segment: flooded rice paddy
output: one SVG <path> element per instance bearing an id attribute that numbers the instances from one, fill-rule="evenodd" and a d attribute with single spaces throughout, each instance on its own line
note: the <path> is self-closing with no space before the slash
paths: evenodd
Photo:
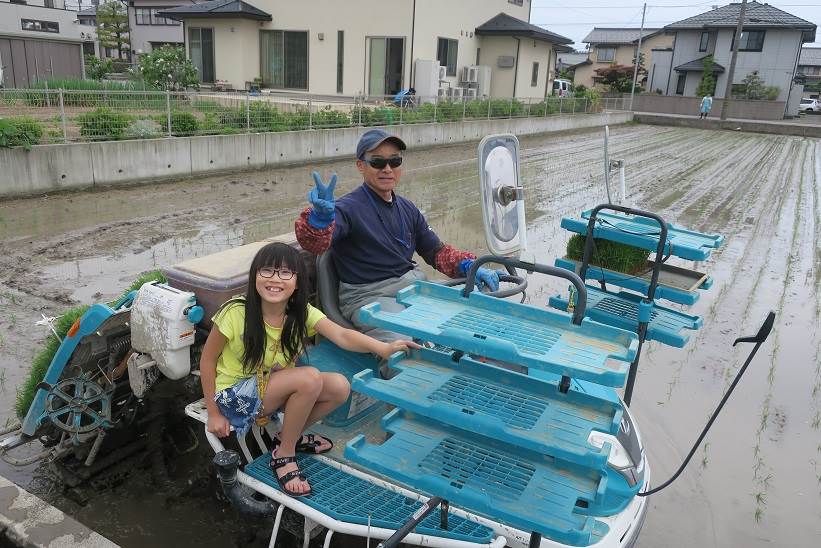
<path id="1" fill-rule="evenodd" d="M 643 126 L 623 126 L 611 130 L 611 157 L 626 159 L 628 195 L 635 206 L 662 214 L 668 220 L 696 230 L 724 233 L 725 245 L 696 268 L 710 273 L 716 282 L 689 311 L 703 317 L 704 326 L 682 350 L 651 343 L 645 346 L 632 406 L 642 432 L 656 485 L 675 471 L 749 351 L 749 346 L 731 347 L 736 336 L 754 334 L 769 309 L 777 312 L 776 327 L 688 468 L 672 486 L 653 497 L 638 547 L 821 546 L 821 245 L 821 141 L 803 138 Z M 112 299 L 139 273 L 289 231 L 311 185 L 310 166 L 118 189 L 0 202 L 0 426 L 13 414 L 15 390 L 47 333 L 35 324 L 41 314 L 54 315 L 73 303 Z M 93 497 L 84 507 L 72 502 L 36 465 L 16 470 L 0 462 L 0 472 L 54 503 L 123 546 L 220 546 L 266 544 L 220 524 L 237 519 L 201 487 L 208 449 L 178 462 L 172 473 L 185 495 L 170 500 L 139 472 Z M 559 227 L 560 220 L 604 201 L 601 131 L 522 138 L 522 175 L 527 190 L 529 241 L 545 264 L 562 255 L 569 235 Z M 400 191 L 418 204 L 442 239 L 462 249 L 484 250 L 474 144 L 408 153 Z M 543 304 L 550 295 L 565 290 L 565 282 L 535 275 L 530 278 L 529 302 Z M 338 196 L 360 183 L 352 161 L 316 165 L 322 172 L 339 172 Z"/>

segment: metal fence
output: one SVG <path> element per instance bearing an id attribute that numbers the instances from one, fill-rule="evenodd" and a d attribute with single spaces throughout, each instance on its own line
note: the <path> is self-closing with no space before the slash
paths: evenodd
<path id="1" fill-rule="evenodd" d="M 17 124 L 28 127 L 34 144 L 141 139 L 182 136 L 275 132 L 362 126 L 393 125 L 583 114 L 624 109 L 626 100 L 619 98 L 605 98 L 595 101 L 582 97 L 516 98 L 453 98 L 413 96 L 398 104 L 390 97 L 355 96 L 351 97 L 235 92 L 174 92 L 131 90 L 0 89 L 0 118 L 13 117 Z"/>

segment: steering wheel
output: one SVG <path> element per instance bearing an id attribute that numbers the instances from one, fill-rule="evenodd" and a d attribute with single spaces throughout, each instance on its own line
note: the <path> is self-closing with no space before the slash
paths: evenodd
<path id="1" fill-rule="evenodd" d="M 521 293 L 524 299 L 524 293 L 528 285 L 527 279 L 517 274 L 514 268 L 507 267 L 508 274 L 499 274 L 500 282 L 514 283 L 513 287 L 502 289 L 501 287 L 496 291 L 489 291 L 481 290 L 486 295 L 498 298 L 506 298 Z M 449 287 L 465 284 L 467 277 L 450 279 L 440 283 L 442 285 Z"/>

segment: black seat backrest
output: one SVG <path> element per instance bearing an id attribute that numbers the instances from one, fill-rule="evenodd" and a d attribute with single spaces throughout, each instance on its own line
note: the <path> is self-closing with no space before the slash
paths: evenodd
<path id="1" fill-rule="evenodd" d="M 334 322 L 344 327 L 352 329 L 357 329 L 348 319 L 343 316 L 340 310 L 338 296 L 339 281 L 330 252 L 325 252 L 317 258 L 316 262 L 317 290 L 317 296 L 320 307 L 325 314 L 329 318 Z"/>

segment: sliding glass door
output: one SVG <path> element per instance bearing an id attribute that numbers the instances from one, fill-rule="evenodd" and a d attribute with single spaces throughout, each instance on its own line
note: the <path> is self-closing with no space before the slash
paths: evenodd
<path id="1" fill-rule="evenodd" d="M 214 46 L 213 29 L 209 28 L 201 28 L 191 27 L 188 29 L 189 45 L 189 56 L 192 62 L 197 69 L 200 81 L 204 83 L 213 83 L 215 79 L 214 54 Z"/>
<path id="2" fill-rule="evenodd" d="M 394 95 L 402 89 L 403 79 L 404 51 L 404 38 L 371 37 L 369 47 L 369 65 L 368 94 L 374 96 Z"/>
<path id="3" fill-rule="evenodd" d="M 274 88 L 308 90 L 308 33 L 299 31 L 275 31 L 260 31 L 260 47 L 261 75 L 264 86 Z"/>

